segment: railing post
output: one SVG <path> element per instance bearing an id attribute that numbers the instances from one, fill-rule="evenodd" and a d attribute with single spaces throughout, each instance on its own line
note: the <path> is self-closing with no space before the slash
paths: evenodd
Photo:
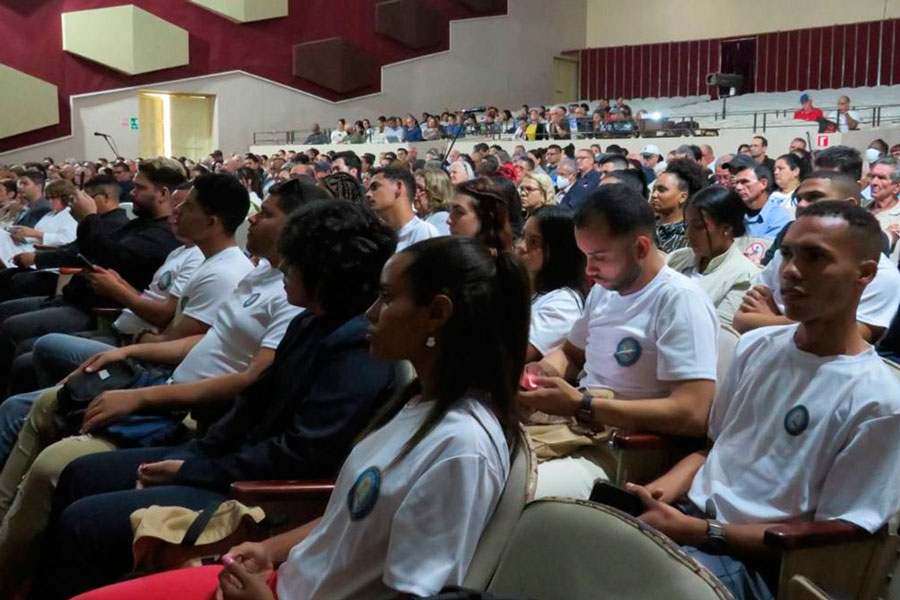
<path id="1" fill-rule="evenodd" d="M 762 130 L 764 134 L 766 131 L 767 117 L 767 113 L 763 112 Z"/>
<path id="2" fill-rule="evenodd" d="M 757 117 L 758 115 L 755 111 L 753 114 L 753 133 L 757 133 Z"/>

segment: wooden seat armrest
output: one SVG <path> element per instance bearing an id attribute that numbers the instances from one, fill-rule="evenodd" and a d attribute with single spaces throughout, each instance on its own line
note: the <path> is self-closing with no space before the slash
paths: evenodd
<path id="1" fill-rule="evenodd" d="M 610 437 L 610 444 L 614 447 L 627 450 L 640 449 L 654 449 L 661 448 L 668 445 L 666 438 L 657 434 L 625 432 L 618 430 L 614 430 Z"/>
<path id="2" fill-rule="evenodd" d="M 73 275 L 81 273 L 84 269 L 80 267 L 60 267 L 59 271 L 61 275 Z"/>
<path id="3" fill-rule="evenodd" d="M 609 443 L 615 448 L 625 450 L 647 450 L 668 448 L 679 449 L 683 451 L 694 451 L 703 449 L 706 443 L 705 439 L 699 438 L 676 436 L 668 436 L 650 433 L 632 432 L 627 432 L 615 429 L 610 436 Z"/>
<path id="4" fill-rule="evenodd" d="M 334 488 L 334 481 L 286 481 L 244 481 L 232 483 L 230 487 L 230 497 L 245 504 L 256 503 L 265 501 L 306 500 L 320 499 L 329 497 Z"/>
<path id="5" fill-rule="evenodd" d="M 841 544 L 871 539 L 880 533 L 872 534 L 858 526 L 842 520 L 819 521 L 785 524 L 778 525 L 768 529 L 764 535 L 764 541 L 767 546 L 781 550 L 789 550 Z"/>

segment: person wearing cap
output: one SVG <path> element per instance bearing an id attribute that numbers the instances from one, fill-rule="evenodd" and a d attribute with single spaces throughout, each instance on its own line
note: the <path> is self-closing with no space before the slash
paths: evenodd
<path id="1" fill-rule="evenodd" d="M 651 168 L 657 176 L 664 171 L 667 165 L 661 154 L 661 152 L 657 145 L 647 144 L 641 150 L 641 154 L 647 167 Z"/>
<path id="2" fill-rule="evenodd" d="M 824 118 L 824 114 L 821 109 L 813 106 L 812 100 L 808 93 L 803 93 L 800 97 L 801 108 L 794 112 L 794 119 L 808 121 L 816 121 Z"/>

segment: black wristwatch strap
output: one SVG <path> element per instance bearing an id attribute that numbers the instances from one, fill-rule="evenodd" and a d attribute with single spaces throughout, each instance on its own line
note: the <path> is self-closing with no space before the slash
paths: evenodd
<path id="1" fill-rule="evenodd" d="M 579 408 L 576 414 L 577 421 L 584 424 L 591 424 L 593 420 L 592 409 L 593 396 L 587 391 L 585 391 L 582 396 Z"/>

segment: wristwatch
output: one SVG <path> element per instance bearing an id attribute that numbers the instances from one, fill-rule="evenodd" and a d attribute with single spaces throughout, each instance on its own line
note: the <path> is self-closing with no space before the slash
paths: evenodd
<path id="1" fill-rule="evenodd" d="M 581 423 L 588 425 L 592 423 L 592 406 L 593 396 L 587 391 L 585 391 L 582 396 L 578 410 L 576 414 L 576 420 Z"/>
<path id="2" fill-rule="evenodd" d="M 724 527 L 721 523 L 713 519 L 706 519 L 707 524 L 706 543 L 705 545 L 710 549 L 717 552 L 721 552 L 724 550 L 726 543 L 726 539 Z"/>

